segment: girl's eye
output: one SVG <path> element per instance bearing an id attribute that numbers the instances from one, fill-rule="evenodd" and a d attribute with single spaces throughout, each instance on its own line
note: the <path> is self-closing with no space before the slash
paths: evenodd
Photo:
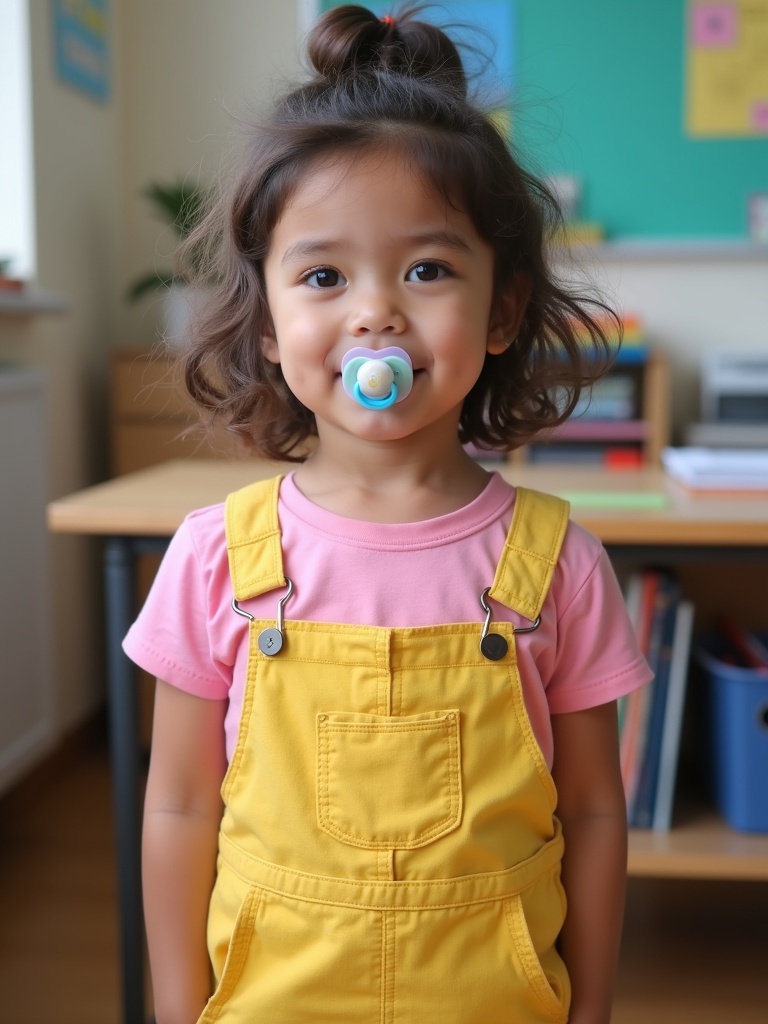
<path id="1" fill-rule="evenodd" d="M 310 272 L 304 276 L 303 281 L 311 287 L 320 289 L 337 287 L 337 286 L 346 282 L 340 272 L 331 268 L 319 268 Z"/>
<path id="2" fill-rule="evenodd" d="M 424 261 L 411 268 L 406 279 L 410 281 L 429 282 L 435 281 L 442 278 L 446 275 L 447 271 L 445 267 L 438 263 Z"/>

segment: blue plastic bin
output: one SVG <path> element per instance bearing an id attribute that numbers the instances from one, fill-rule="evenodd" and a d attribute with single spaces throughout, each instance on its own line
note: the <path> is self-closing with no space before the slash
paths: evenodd
<path id="1" fill-rule="evenodd" d="M 719 811 L 733 828 L 749 832 L 768 832 L 768 673 L 733 666 L 721 660 L 724 644 L 714 639 L 699 644 L 695 656 L 706 674 L 709 702 L 710 747 L 713 793 Z"/>

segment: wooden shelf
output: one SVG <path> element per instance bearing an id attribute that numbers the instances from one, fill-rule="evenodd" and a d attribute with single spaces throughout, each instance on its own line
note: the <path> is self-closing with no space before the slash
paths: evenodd
<path id="1" fill-rule="evenodd" d="M 760 881 L 768 881 L 768 835 L 741 833 L 731 829 L 711 811 L 685 818 L 666 833 L 633 829 L 630 833 L 628 870 L 632 877 L 641 877 Z"/>
<path id="2" fill-rule="evenodd" d="M 768 245 L 762 244 L 744 239 L 688 239 L 626 238 L 594 244 L 574 245 L 569 252 L 569 257 L 577 259 L 596 259 L 608 261 L 626 259 L 652 262 L 673 261 L 726 261 L 733 262 L 744 261 L 753 262 L 768 261 Z"/>
<path id="3" fill-rule="evenodd" d="M 644 442 L 651 432 L 650 425 L 644 420 L 596 420 L 585 418 L 573 418 L 554 430 L 548 437 L 551 441 L 580 441 L 608 443 Z"/>
<path id="4" fill-rule="evenodd" d="M 634 377 L 637 390 L 635 418 L 624 420 L 600 420 L 579 416 L 572 417 L 559 427 L 544 433 L 533 443 L 510 453 L 510 461 L 519 467 L 532 460 L 533 454 L 538 448 L 542 460 L 548 463 L 594 468 L 590 462 L 580 464 L 575 457 L 571 460 L 567 454 L 560 459 L 558 454 L 564 445 L 586 444 L 610 452 L 611 448 L 629 449 L 638 454 L 642 465 L 652 467 L 660 465 L 662 449 L 670 442 L 670 382 L 668 361 L 664 354 L 651 349 L 643 362 L 617 362 L 609 373 Z M 547 445 L 553 445 L 553 452 L 547 456 Z"/>
<path id="5" fill-rule="evenodd" d="M 612 1021 L 617 1024 L 766 1024 L 765 964 L 768 953 L 768 886 L 737 882 L 690 879 L 631 878 L 628 885 L 624 932 Z"/>

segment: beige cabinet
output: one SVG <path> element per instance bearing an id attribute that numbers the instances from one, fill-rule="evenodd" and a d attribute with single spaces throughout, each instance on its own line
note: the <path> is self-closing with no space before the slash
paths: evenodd
<path id="1" fill-rule="evenodd" d="M 239 441 L 222 428 L 207 432 L 191 399 L 185 394 L 178 367 L 171 356 L 160 351 L 147 352 L 135 349 L 116 350 L 112 367 L 111 466 L 114 477 L 179 457 L 209 457 L 216 455 L 234 458 L 245 454 Z"/>

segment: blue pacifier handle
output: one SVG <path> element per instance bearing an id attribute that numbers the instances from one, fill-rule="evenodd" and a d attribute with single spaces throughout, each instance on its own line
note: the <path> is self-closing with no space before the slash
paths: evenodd
<path id="1" fill-rule="evenodd" d="M 342 385 L 346 394 L 365 408 L 373 410 L 386 409 L 406 398 L 413 387 L 413 370 L 410 356 L 402 349 L 394 346 L 379 350 L 357 347 L 347 352 L 341 362 Z"/>
<path id="2" fill-rule="evenodd" d="M 360 384 L 356 381 L 353 388 L 353 397 L 363 406 L 370 409 L 384 409 L 389 407 L 394 404 L 398 399 L 398 389 L 397 384 L 393 382 L 390 392 L 387 396 L 378 399 L 365 395 L 361 390 Z"/>

